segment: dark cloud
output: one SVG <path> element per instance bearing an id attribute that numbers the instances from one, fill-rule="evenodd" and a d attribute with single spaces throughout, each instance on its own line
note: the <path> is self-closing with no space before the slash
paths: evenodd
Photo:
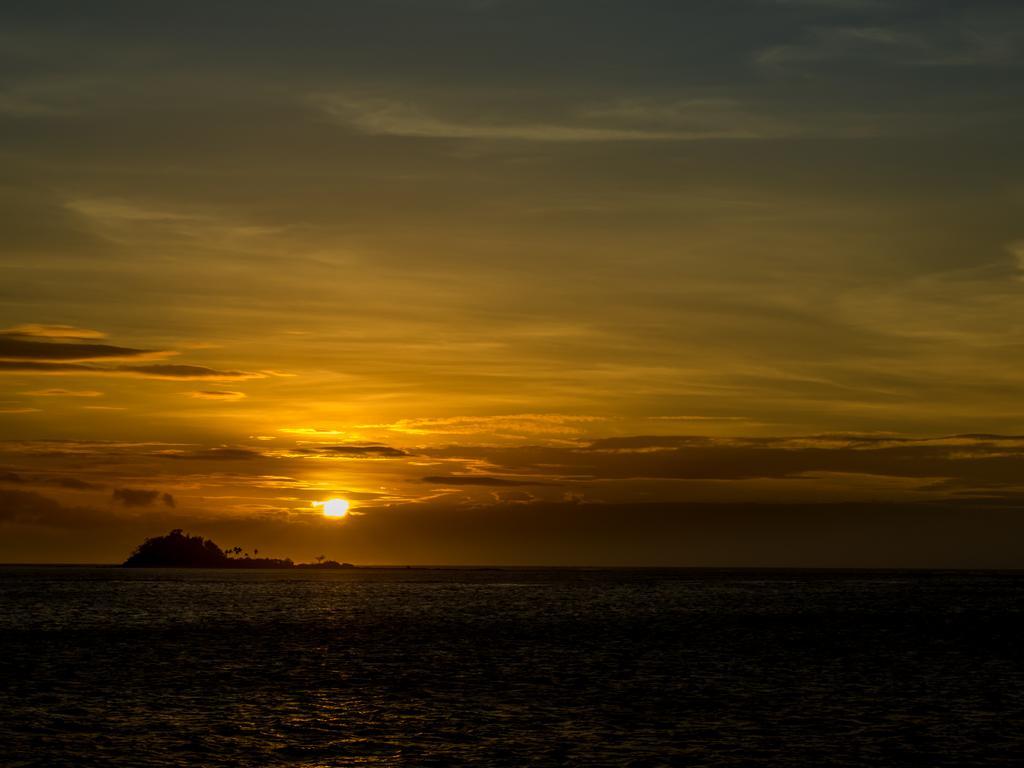
<path id="1" fill-rule="evenodd" d="M 163 451 L 156 454 L 162 458 L 186 460 L 222 460 L 227 461 L 255 459 L 264 455 L 258 451 L 244 448 L 226 447 L 186 451 L 171 450 Z"/>
<path id="2" fill-rule="evenodd" d="M 156 490 L 121 488 L 114 488 L 112 495 L 112 500 L 120 503 L 127 507 L 134 507 L 149 506 L 160 497 L 160 492 Z"/>
<path id="3" fill-rule="evenodd" d="M 475 475 L 456 475 L 452 476 L 428 476 L 421 479 L 426 483 L 460 486 L 520 487 L 527 486 L 551 485 L 540 480 L 515 480 L 491 476 Z"/>
<path id="4" fill-rule="evenodd" d="M 0 489 L 0 522 L 33 525 L 72 527 L 90 524 L 105 517 L 100 511 L 87 507 L 67 507 L 54 500 L 35 492 L 29 491 Z"/>
<path id="5" fill-rule="evenodd" d="M 385 445 L 379 444 L 354 444 L 352 445 L 339 445 L 303 447 L 296 450 L 301 453 L 332 456 L 359 458 L 393 458 L 404 457 L 409 455 L 406 451 Z"/>
<path id="6" fill-rule="evenodd" d="M 0 371 L 30 371 L 44 373 L 89 373 L 113 375 L 129 375 L 156 379 L 226 381 L 264 378 L 265 374 L 252 372 L 220 370 L 198 365 L 164 363 L 101 365 L 95 364 L 109 361 L 142 360 L 165 357 L 177 353 L 167 350 L 154 350 L 110 345 L 92 340 L 103 336 L 97 332 L 81 330 L 66 326 L 23 325 L 0 332 Z M 50 393 L 66 393 L 60 389 Z M 206 395 L 226 394 L 213 392 Z"/>
<path id="7" fill-rule="evenodd" d="M 112 367 L 107 367 L 71 362 L 51 362 L 36 360 L 0 360 L 0 371 L 19 371 L 60 374 L 65 373 L 85 373 L 105 375 L 128 375 L 161 380 L 196 380 L 227 381 L 265 378 L 264 374 L 252 372 L 236 371 L 223 371 L 202 366 L 179 364 L 126 365 Z"/>
<path id="8" fill-rule="evenodd" d="M 661 479 L 696 480 L 730 480 L 798 478 L 819 473 L 861 474 L 907 478 L 951 478 L 959 487 L 980 483 L 1010 485 L 1018 484 L 1024 476 L 1024 440 L 1015 436 L 965 435 L 936 439 L 912 439 L 882 436 L 818 435 L 809 437 L 720 439 L 704 437 L 678 436 L 623 437 L 598 440 L 582 447 L 532 446 L 505 448 L 480 448 L 460 446 L 424 450 L 424 454 L 440 458 L 480 460 L 509 473 L 590 480 Z"/>
<path id="9" fill-rule="evenodd" d="M 103 490 L 106 486 L 74 477 L 52 476 L 25 476 L 12 472 L 0 473 L 0 482 L 56 487 L 73 490 L 92 491 Z"/>
<path id="10" fill-rule="evenodd" d="M 238 371 L 223 371 L 201 366 L 178 364 L 151 364 L 147 365 L 119 366 L 112 370 L 119 372 L 150 378 L 184 380 L 241 380 L 266 377 L 262 373 Z"/>
<path id="11" fill-rule="evenodd" d="M 10 361 L 53 361 L 76 362 L 108 360 L 146 357 L 152 355 L 155 351 L 94 343 L 30 340 L 6 334 L 0 334 L 0 358 Z"/>
<path id="12" fill-rule="evenodd" d="M 96 372 L 100 373 L 111 370 L 95 366 L 73 363 L 57 363 L 23 360 L 14 361 L 8 360 L 0 360 L 0 371 L 25 371 L 45 373 L 87 372 Z"/>
<path id="13" fill-rule="evenodd" d="M 161 498 L 165 506 L 172 508 L 176 508 L 176 503 L 174 497 L 169 493 L 164 492 Z"/>
<path id="14" fill-rule="evenodd" d="M 1002 443 L 1024 440 L 1022 436 L 979 433 L 951 435 L 933 438 L 915 438 L 885 434 L 862 434 L 837 432 L 788 437 L 733 437 L 729 438 L 686 435 L 646 435 L 613 437 L 594 440 L 587 444 L 587 449 L 595 451 L 622 451 L 704 446 L 767 446 L 784 449 L 812 446 L 863 449 L 890 446 L 937 446 L 969 443 L 973 444 Z"/>
<path id="15" fill-rule="evenodd" d="M 722 441 L 718 439 L 702 436 L 642 436 L 631 436 L 607 438 L 593 441 L 588 445 L 589 450 L 598 451 L 623 451 L 715 445 Z"/>

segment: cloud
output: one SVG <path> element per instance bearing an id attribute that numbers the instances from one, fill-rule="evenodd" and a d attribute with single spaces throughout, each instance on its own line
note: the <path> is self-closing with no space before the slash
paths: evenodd
<path id="1" fill-rule="evenodd" d="M 160 451 L 156 455 L 162 458 L 185 460 L 208 460 L 227 461 L 248 460 L 263 457 L 262 453 L 250 449 L 224 446 L 215 448 L 186 451 L 172 449 Z"/>
<path id="2" fill-rule="evenodd" d="M 123 488 L 115 488 L 112 494 L 112 500 L 120 503 L 127 507 L 139 507 L 150 506 L 159 499 L 167 507 L 175 507 L 174 497 L 169 493 L 162 493 L 156 490 Z"/>
<path id="3" fill-rule="evenodd" d="M 442 106 L 427 107 L 414 100 L 336 93 L 315 95 L 313 102 L 336 122 L 370 135 L 439 139 L 504 140 L 534 142 L 597 142 L 735 140 L 775 139 L 812 133 L 817 129 L 805 121 L 789 119 L 752 109 L 735 99 L 726 97 L 619 99 L 590 104 L 569 105 L 561 114 L 549 114 L 546 119 L 533 119 L 513 114 L 507 106 L 505 116 L 494 116 L 492 112 L 463 115 L 444 115 Z"/>
<path id="4" fill-rule="evenodd" d="M 537 494 L 549 502 L 556 497 L 542 489 L 570 487 L 592 502 L 665 501 L 731 501 L 761 498 L 806 500 L 947 499 L 967 495 L 1011 499 L 1024 494 L 1024 436 L 974 434 L 922 439 L 882 434 L 816 434 L 790 437 L 719 437 L 680 435 L 620 436 L 581 442 L 476 445 L 465 442 L 408 449 L 380 443 L 301 444 L 296 447 L 262 450 L 244 445 L 199 446 L 140 443 L 13 442 L 0 445 L 14 470 L 13 461 L 47 462 L 47 472 L 17 470 L 18 476 L 35 485 L 72 488 L 53 478 L 74 477 L 82 459 L 102 465 L 132 464 L 134 477 L 152 477 L 142 488 L 154 488 L 169 471 L 201 486 L 238 485 L 244 495 L 271 477 L 283 478 L 283 487 L 323 492 L 327 476 L 310 475 L 308 461 L 367 461 L 359 490 L 387 488 L 385 495 L 392 500 L 422 500 L 430 496 L 423 485 L 463 490 L 468 497 L 475 497 L 474 489 L 537 487 Z"/>
<path id="5" fill-rule="evenodd" d="M 104 485 L 68 476 L 27 476 L 12 472 L 0 473 L 0 482 L 33 485 L 56 487 L 65 489 L 87 491 L 94 491 L 106 489 Z"/>
<path id="6" fill-rule="evenodd" d="M 465 115 L 465 106 L 445 106 L 442 102 L 453 100 L 451 93 L 439 98 L 434 106 L 424 106 L 420 101 L 335 94 L 317 97 L 314 101 L 335 122 L 368 135 L 430 139 L 450 139 L 562 143 L 627 142 L 760 141 L 807 138 L 863 138 L 886 134 L 911 125 L 919 127 L 920 118 L 890 111 L 878 112 L 859 109 L 823 109 L 735 96 L 724 90 L 720 95 L 679 96 L 673 93 L 606 97 L 601 101 L 573 103 L 567 100 L 556 107 L 502 104 Z M 890 45 L 894 49 L 910 45 L 914 36 L 880 28 L 870 27 L 811 31 L 811 40 L 765 48 L 754 56 L 762 66 L 780 66 L 791 63 L 861 55 L 862 49 Z M 544 113 L 544 119 L 529 118 L 531 111 Z"/>
<path id="7" fill-rule="evenodd" d="M 374 135 L 439 139 L 470 139 L 563 142 L 663 140 L 683 138 L 670 132 L 607 128 L 553 123 L 514 121 L 490 121 L 479 118 L 449 118 L 436 115 L 413 103 L 385 98 L 365 98 L 335 94 L 316 97 L 315 101 L 335 121 L 367 134 Z"/>
<path id="8" fill-rule="evenodd" d="M 216 390 L 201 390 L 184 393 L 191 397 L 197 399 L 227 402 L 242 400 L 246 398 L 246 393 L 238 391 Z"/>
<path id="9" fill-rule="evenodd" d="M 1010 498 L 1024 486 L 1024 439 L 1016 436 L 960 435 L 931 439 L 917 439 L 880 435 L 816 435 L 790 438 L 717 438 L 697 436 L 641 436 L 598 439 L 585 446 L 441 447 L 423 449 L 422 456 L 485 468 L 491 473 L 511 473 L 521 483 L 525 474 L 542 482 L 570 482 L 592 489 L 596 498 L 614 493 L 617 498 L 672 498 L 681 494 L 679 483 L 698 484 L 712 498 L 725 498 L 730 487 L 722 482 L 786 482 L 791 492 L 801 487 L 825 497 L 845 498 L 859 488 L 871 487 L 882 494 L 911 490 L 941 498 L 949 488 L 1000 490 Z M 430 480 L 451 482 L 451 478 L 435 477 Z M 942 477 L 948 481 L 941 486 L 934 484 Z"/>
<path id="10" fill-rule="evenodd" d="M 652 421 L 694 422 L 742 422 L 748 424 L 758 424 L 760 423 L 746 417 L 740 416 L 718 416 L 696 415 L 664 415 L 646 417 Z"/>
<path id="11" fill-rule="evenodd" d="M 65 204 L 67 208 L 91 219 L 125 222 L 186 222 L 204 219 L 202 217 L 151 208 L 120 200 L 100 199 L 73 199 Z"/>
<path id="12" fill-rule="evenodd" d="M 891 25 L 847 25 L 819 26 L 806 29 L 801 41 L 766 47 L 755 54 L 755 62 L 772 68 L 829 62 L 855 61 L 913 68 L 944 67 L 1009 67 L 1018 64 L 1024 35 L 1017 31 L 1024 16 L 1020 9 L 1008 5 L 994 12 L 987 12 L 983 9 L 966 9 L 961 12 L 941 12 L 927 18 Z"/>
<path id="13" fill-rule="evenodd" d="M 32 361 L 16 361 L 0 360 L 0 371 L 17 371 L 60 374 L 80 372 L 85 373 L 111 373 L 108 369 L 73 363 L 56 363 Z"/>
<path id="14" fill-rule="evenodd" d="M 99 397 L 103 395 L 103 392 L 92 390 L 71 390 L 60 388 L 48 388 L 50 389 L 34 390 L 24 392 L 21 394 L 38 397 L 61 397 L 88 398 Z"/>
<path id="15" fill-rule="evenodd" d="M 48 457 L 81 457 L 90 460 L 94 457 L 156 455 L 154 452 L 171 449 L 188 444 L 152 441 L 56 440 L 17 440 L 15 441 L 0 441 L 0 452 L 19 457 L 39 456 Z"/>
<path id="16" fill-rule="evenodd" d="M 59 116 L 69 114 L 65 110 L 43 103 L 28 96 L 8 91 L 0 93 L 0 115 L 17 118 L 31 118 Z"/>
<path id="17" fill-rule="evenodd" d="M 422 478 L 422 482 L 439 485 L 460 486 L 519 487 L 545 485 L 551 485 L 539 480 L 516 480 L 491 476 L 473 475 L 450 475 L 448 476 L 429 476 Z"/>
<path id="18" fill-rule="evenodd" d="M 107 367 L 77 363 L 50 362 L 23 360 L 0 360 L 0 371 L 17 371 L 59 375 L 70 374 L 85 374 L 107 376 L 130 376 L 158 380 L 237 381 L 264 378 L 264 374 L 244 371 L 224 371 L 201 366 L 178 364 L 161 364 Z"/>
<path id="19" fill-rule="evenodd" d="M 73 341 L 41 341 L 25 339 L 10 334 L 0 334 L 0 360 L 11 361 L 56 361 L 74 363 L 96 361 L 161 357 L 174 353 L 108 345 Z"/>
<path id="20" fill-rule="evenodd" d="M 96 340 L 106 338 L 107 334 L 96 330 L 79 328 L 71 325 L 53 324 L 22 324 L 6 329 L 0 329 L 0 336 L 7 336 L 31 339 L 41 339 L 71 341 L 77 341 Z"/>
<path id="21" fill-rule="evenodd" d="M 1018 280 L 1024 280 L 1024 239 L 1010 244 L 1007 249 L 1013 260 L 1013 264 L 1016 269 L 1017 274 L 1016 276 Z"/>
<path id="22" fill-rule="evenodd" d="M 0 489 L 0 522 L 28 525 L 74 527 L 90 525 L 104 518 L 103 513 L 93 508 L 85 507 L 67 507 L 52 499 L 35 492 L 9 489 Z"/>
<path id="23" fill-rule="evenodd" d="M 902 58 L 907 56 L 908 50 L 916 51 L 918 55 L 926 48 L 924 42 L 917 36 L 884 27 L 828 27 L 809 30 L 803 42 L 774 46 L 761 50 L 754 58 L 758 64 L 770 66 L 779 66 L 798 63 L 848 59 Z"/>
<path id="24" fill-rule="evenodd" d="M 203 366 L 171 364 L 154 364 L 152 365 L 126 366 L 119 366 L 115 370 L 126 374 L 142 376 L 146 378 L 174 380 L 243 380 L 264 378 L 264 374 L 254 372 L 234 371 L 224 371 L 208 368 Z"/>
<path id="25" fill-rule="evenodd" d="M 312 454 L 323 456 L 330 456 L 354 458 L 391 458 L 404 457 L 409 455 L 406 451 L 385 445 L 379 444 L 355 444 L 351 445 L 333 445 L 309 447 L 305 446 L 296 449 L 297 453 Z"/>
<path id="26" fill-rule="evenodd" d="M 278 431 L 290 434 L 318 436 L 338 436 L 347 434 L 346 431 L 327 428 L 299 427 L 294 427 L 290 428 L 280 428 Z M 383 425 L 368 425 L 383 429 Z"/>
<path id="27" fill-rule="evenodd" d="M 50 374 L 88 374 L 114 376 L 133 376 L 161 380 L 189 380 L 234 381 L 265 378 L 267 374 L 254 372 L 223 370 L 198 365 L 145 362 L 179 354 L 172 350 L 154 350 L 95 343 L 90 339 L 103 338 L 101 332 L 78 329 L 71 326 L 58 326 L 27 324 L 0 331 L 0 371 L 17 371 Z M 33 394 L 70 395 L 69 390 L 41 390 Z"/>
<path id="28" fill-rule="evenodd" d="M 523 414 L 484 416 L 467 416 L 403 419 L 391 423 L 358 425 L 360 429 L 382 429 L 394 432 L 419 435 L 462 435 L 506 433 L 529 435 L 554 434 L 559 435 L 577 435 L 583 432 L 581 425 L 601 421 L 604 417 L 564 414 Z"/>
<path id="29" fill-rule="evenodd" d="M 127 507 L 137 507 L 148 506 L 160 497 L 160 492 L 156 490 L 121 488 L 115 488 L 112 493 L 112 500 L 120 503 Z"/>
<path id="30" fill-rule="evenodd" d="M 74 490 L 90 491 L 103 490 L 106 486 L 101 484 L 83 480 L 72 477 L 56 477 L 54 478 L 48 478 L 43 481 L 44 484 Z"/>
<path id="31" fill-rule="evenodd" d="M 40 412 L 40 409 L 28 407 L 0 407 L 0 414 L 24 414 Z"/>

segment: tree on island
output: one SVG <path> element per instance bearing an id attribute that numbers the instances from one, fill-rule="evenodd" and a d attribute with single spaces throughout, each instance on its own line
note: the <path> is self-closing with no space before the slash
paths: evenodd
<path id="1" fill-rule="evenodd" d="M 289 558 L 250 558 L 247 552 L 242 558 L 243 547 L 237 546 L 224 551 L 214 542 L 201 536 L 191 536 L 175 528 L 166 535 L 149 538 L 139 545 L 123 564 L 127 567 L 175 567 L 198 568 L 320 568 L 324 569 L 353 568 L 351 564 L 328 560 L 322 555 L 317 558 L 317 563 L 296 564 Z"/>
<path id="2" fill-rule="evenodd" d="M 180 529 L 174 529 L 168 535 L 149 538 L 140 544 L 123 565 L 131 567 L 225 567 L 229 558 L 213 541 L 199 536 L 189 536 Z"/>

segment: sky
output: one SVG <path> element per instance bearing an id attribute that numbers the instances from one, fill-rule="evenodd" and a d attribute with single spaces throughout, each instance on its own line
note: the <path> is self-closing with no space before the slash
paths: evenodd
<path id="1" fill-rule="evenodd" d="M 134 3 L 32 1 L 4 5 L 0 51 L 0 562 L 119 562 L 143 539 L 178 527 L 268 555 L 307 560 L 320 554 L 357 563 L 879 567 L 1024 567 L 1024 148 L 1024 6 L 1012 0 L 387 0 Z M 352 503 L 346 518 L 325 518 L 319 504 L 334 497 Z"/>

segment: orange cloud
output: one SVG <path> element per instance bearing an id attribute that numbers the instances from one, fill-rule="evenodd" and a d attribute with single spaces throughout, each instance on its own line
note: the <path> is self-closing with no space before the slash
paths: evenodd
<path id="1" fill-rule="evenodd" d="M 225 390 L 201 390 L 182 393 L 196 399 L 227 402 L 239 401 L 248 397 L 244 392 Z"/>

